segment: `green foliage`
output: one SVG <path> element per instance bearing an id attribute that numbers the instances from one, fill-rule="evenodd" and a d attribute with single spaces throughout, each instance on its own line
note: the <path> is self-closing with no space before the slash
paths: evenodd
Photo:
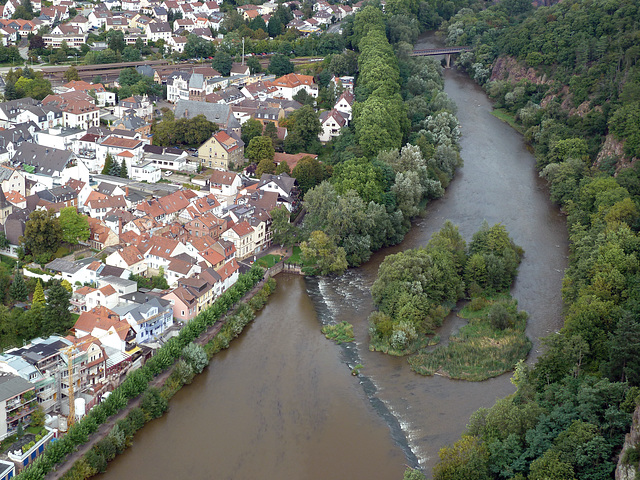
<path id="1" fill-rule="evenodd" d="M 271 57 L 268 68 L 269 73 L 276 75 L 277 77 L 289 74 L 294 72 L 294 66 L 287 56 L 280 54 L 276 54 Z"/>
<path id="2" fill-rule="evenodd" d="M 218 50 L 216 53 L 212 62 L 212 67 L 219 72 L 224 76 L 229 76 L 232 66 L 233 60 L 230 55 L 222 50 Z"/>
<path id="3" fill-rule="evenodd" d="M 56 217 L 55 211 L 51 210 L 47 211 L 37 210 L 30 214 L 29 219 L 26 223 L 23 237 L 21 237 L 21 245 L 24 249 L 26 253 L 35 256 L 46 255 L 50 258 L 52 254 L 56 251 L 62 238 L 62 230 L 59 221 Z"/>
<path id="4" fill-rule="evenodd" d="M 27 300 L 28 294 L 28 290 L 21 272 L 16 271 L 13 278 L 9 292 L 11 298 L 15 301 L 23 301 Z"/>
<path id="5" fill-rule="evenodd" d="M 209 121 L 204 115 L 200 114 L 191 119 L 183 118 L 175 120 L 172 115 L 166 115 L 161 122 L 156 123 L 152 126 L 153 140 L 155 145 L 166 146 L 179 146 L 198 147 L 207 140 L 218 130 L 217 124 Z"/>
<path id="6" fill-rule="evenodd" d="M 200 373 L 208 364 L 208 359 L 206 354 L 203 349 L 199 344 L 191 343 L 183 349 L 182 354 L 183 359 L 191 366 L 196 374 Z"/>
<path id="7" fill-rule="evenodd" d="M 76 208 L 72 206 L 60 209 L 59 223 L 62 229 L 62 238 L 66 243 L 76 244 L 80 241 L 85 241 L 89 238 L 90 232 L 87 216 L 78 213 Z"/>
<path id="8" fill-rule="evenodd" d="M 302 262 L 315 264 L 317 272 L 322 275 L 337 274 L 343 273 L 347 267 L 347 262 L 344 248 L 336 246 L 332 239 L 328 235 L 321 231 L 313 231 L 310 236 L 309 240 L 300 244 L 302 258 Z"/>
<path id="9" fill-rule="evenodd" d="M 420 338 L 425 334 L 431 334 L 465 292 L 465 279 L 476 285 L 475 290 L 501 291 L 509 288 L 515 276 L 522 252 L 521 248 L 515 245 L 502 225 L 498 224 L 490 228 L 486 223 L 474 235 L 467 252 L 466 246 L 456 227 L 447 222 L 425 247 L 387 256 L 380 266 L 377 278 L 371 290 L 374 303 L 379 311 L 370 316 L 370 335 L 372 348 L 396 354 L 410 353 L 421 345 Z M 509 368 L 528 351 L 529 345 L 523 334 L 523 325 L 518 334 L 514 334 L 512 339 L 503 342 L 510 345 L 510 353 L 506 361 L 507 367 L 502 364 L 500 373 Z M 511 323 L 516 323 L 511 313 L 492 311 L 496 324 L 510 330 Z M 477 347 L 478 341 L 456 346 L 456 353 L 467 350 L 477 357 L 483 346 Z M 440 349 L 437 354 L 442 358 L 454 357 L 450 350 Z M 426 356 L 414 361 L 414 368 L 424 364 Z M 439 368 L 439 364 L 421 372 L 434 372 Z M 474 333 L 474 337 L 492 336 L 483 330 L 482 334 Z M 499 355 L 499 348 L 491 358 L 492 363 Z"/>
<path id="10" fill-rule="evenodd" d="M 280 206 L 270 212 L 272 220 L 271 228 L 272 238 L 272 243 L 278 245 L 290 247 L 295 240 L 296 227 L 290 222 L 290 214 L 286 207 Z"/>
<path id="11" fill-rule="evenodd" d="M 250 141 L 255 137 L 262 135 L 263 130 L 263 126 L 261 122 L 255 119 L 251 118 L 242 124 L 241 131 L 241 138 L 245 145 L 249 145 Z"/>
<path id="12" fill-rule="evenodd" d="M 269 137 L 259 135 L 252 137 L 245 151 L 245 156 L 254 163 L 259 163 L 265 160 L 274 165 L 272 171 L 263 171 L 262 173 L 275 173 L 275 164 L 273 164 L 273 160 L 275 153 L 272 141 Z M 255 174 L 258 178 L 262 175 L 257 173 Z"/>
<path id="13" fill-rule="evenodd" d="M 497 301 L 474 314 L 467 324 L 455 335 L 451 337 L 448 344 L 429 351 L 423 351 L 409 359 L 412 369 L 420 374 L 431 375 L 437 372 L 450 378 L 479 381 L 497 376 L 513 369 L 517 362 L 526 357 L 531 347 L 531 343 L 525 334 L 527 316 L 525 312 L 517 312 L 517 302 L 511 301 Z"/>
<path id="14" fill-rule="evenodd" d="M 296 179 L 301 192 L 302 199 L 303 197 L 311 189 L 320 183 L 328 177 L 327 169 L 316 159 L 309 156 L 306 156 L 299 160 L 291 173 L 291 176 Z"/>
<path id="15" fill-rule="evenodd" d="M 323 326 L 321 330 L 322 332 L 328 339 L 333 340 L 338 344 L 352 342 L 354 341 L 353 325 L 347 322 L 342 322 L 338 324 L 328 325 Z"/>
<path id="16" fill-rule="evenodd" d="M 44 309 L 43 330 L 44 337 L 54 333 L 62 334 L 72 327 L 74 322 L 74 318 L 69 310 L 71 294 L 59 281 L 53 281 L 49 287 L 46 304 Z"/>
<path id="17" fill-rule="evenodd" d="M 46 300 L 41 281 L 38 278 L 36 286 L 32 299 L 32 308 L 41 308 L 45 306 Z"/>

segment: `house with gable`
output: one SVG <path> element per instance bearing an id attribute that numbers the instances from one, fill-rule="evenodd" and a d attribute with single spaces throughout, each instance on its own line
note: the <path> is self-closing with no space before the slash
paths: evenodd
<path id="1" fill-rule="evenodd" d="M 284 205 L 289 211 L 293 211 L 298 202 L 298 189 L 296 180 L 285 173 L 277 175 L 269 174 L 263 174 L 258 184 L 257 189 L 274 192 L 278 193 L 278 205 Z"/>
<path id="2" fill-rule="evenodd" d="M 234 244 L 236 251 L 236 258 L 241 260 L 253 254 L 255 249 L 254 236 L 254 229 L 247 221 L 243 221 L 232 226 L 226 231 L 222 233 L 221 237 L 226 240 Z"/>
<path id="3" fill-rule="evenodd" d="M 162 297 L 164 299 L 171 302 L 174 319 L 183 322 L 187 322 L 193 319 L 197 314 L 198 303 L 196 296 L 191 293 L 187 287 L 179 286 L 174 289 Z"/>
<path id="4" fill-rule="evenodd" d="M 345 90 L 340 96 L 337 100 L 333 108 L 344 114 L 347 114 L 347 120 L 351 121 L 352 117 L 352 113 L 353 105 L 355 102 L 355 96 L 351 90 Z"/>
<path id="5" fill-rule="evenodd" d="M 170 302 L 159 297 L 142 293 L 142 291 L 122 296 L 123 302 L 112 310 L 124 321 L 127 321 L 137 333 L 136 340 L 139 344 L 155 340 L 159 337 L 173 324 L 173 310 Z"/>
<path id="6" fill-rule="evenodd" d="M 230 135 L 224 131 L 218 131 L 198 149 L 198 157 L 202 166 L 226 170 L 233 165 L 242 165 L 244 162 L 244 143 L 241 139 Z"/>
<path id="7" fill-rule="evenodd" d="M 229 171 L 215 170 L 210 176 L 208 180 L 209 189 L 212 194 L 225 197 L 231 196 L 235 196 L 242 187 L 242 181 L 239 175 L 234 172 Z"/>
<path id="8" fill-rule="evenodd" d="M 348 124 L 348 114 L 340 111 L 335 108 L 329 111 L 325 111 L 320 114 L 321 131 L 318 137 L 321 142 L 327 142 L 334 138 L 339 136 L 342 128 L 346 127 Z"/>
<path id="9" fill-rule="evenodd" d="M 305 90 L 311 97 L 318 98 L 318 87 L 314 81 L 313 76 L 291 73 L 278 78 L 272 81 L 271 85 L 277 88 L 278 92 L 277 96 L 290 100 L 293 100 L 293 96 L 297 94 L 301 90 Z"/>
<path id="10" fill-rule="evenodd" d="M 117 250 L 110 254 L 105 260 L 105 264 L 123 268 L 129 270 L 132 274 L 139 275 L 144 275 L 147 270 L 147 265 L 144 257 L 136 246 L 130 245 Z"/>

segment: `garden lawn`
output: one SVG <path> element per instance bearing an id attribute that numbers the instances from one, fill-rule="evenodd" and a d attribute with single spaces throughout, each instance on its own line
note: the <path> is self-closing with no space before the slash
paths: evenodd
<path id="1" fill-rule="evenodd" d="M 281 257 L 277 255 L 271 254 L 267 254 L 257 260 L 258 265 L 259 265 L 265 268 L 269 268 L 273 267 L 276 263 L 280 261 Z"/>

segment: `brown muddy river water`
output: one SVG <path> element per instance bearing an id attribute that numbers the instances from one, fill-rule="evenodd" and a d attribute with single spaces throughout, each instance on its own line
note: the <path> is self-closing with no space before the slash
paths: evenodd
<path id="1" fill-rule="evenodd" d="M 541 337 L 559 329 L 562 322 L 560 288 L 567 255 L 567 236 L 564 218 L 548 200 L 548 192 L 534 169 L 535 161 L 516 132 L 490 114 L 492 105 L 482 90 L 459 71 L 446 70 L 445 92 L 456 102 L 463 135 L 461 141 L 464 163 L 443 198 L 430 204 L 425 216 L 417 221 L 402 245 L 378 252 L 367 265 L 332 280 L 278 275 L 278 288 L 263 311 L 230 349 L 214 358 L 207 370 L 172 399 L 169 413 L 139 431 L 133 446 L 111 464 L 103 478 L 114 480 L 134 476 L 139 480 L 184 478 L 195 479 L 401 479 L 405 465 L 420 465 L 428 475 L 441 447 L 456 440 L 463 431 L 471 413 L 514 391 L 507 374 L 479 384 L 438 378 L 421 377 L 410 371 L 407 361 L 368 351 L 367 318 L 373 307 L 368 290 L 385 255 L 425 244 L 447 219 L 453 221 L 468 240 L 485 219 L 491 224 L 501 221 L 526 252 L 512 293 L 530 316 L 527 332 L 534 343 L 529 362 L 537 356 Z M 320 333 L 321 324 L 334 320 L 353 322 L 357 342 L 346 347 L 335 346 Z M 351 376 L 348 365 L 364 364 L 361 378 Z"/>

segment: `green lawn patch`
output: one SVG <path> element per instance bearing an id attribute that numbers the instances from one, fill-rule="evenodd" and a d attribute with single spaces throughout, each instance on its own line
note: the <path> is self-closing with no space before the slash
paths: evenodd
<path id="1" fill-rule="evenodd" d="M 278 255 L 270 254 L 268 254 L 264 256 L 257 260 L 258 265 L 259 265 L 265 268 L 269 268 L 273 267 L 276 263 L 280 261 L 281 257 Z"/>
<path id="2" fill-rule="evenodd" d="M 409 359 L 410 367 L 418 373 L 424 375 L 438 374 L 455 379 L 474 381 L 482 381 L 512 370 L 517 362 L 526 357 L 532 345 L 525 333 L 527 314 L 517 310 L 517 302 L 510 298 L 501 297 L 472 303 L 460 311 L 459 316 L 468 319 L 469 323 L 460 329 L 459 333 L 449 338 L 449 344 L 430 350 L 425 348 Z"/>
<path id="3" fill-rule="evenodd" d="M 338 324 L 328 325 L 323 326 L 321 331 L 328 339 L 333 340 L 338 344 L 352 342 L 354 341 L 353 325 L 345 321 Z"/>
<path id="4" fill-rule="evenodd" d="M 4 263 L 7 267 L 12 268 L 14 267 L 17 261 L 17 260 L 11 257 L 3 255 L 0 255 L 0 263 Z"/>
<path id="5" fill-rule="evenodd" d="M 296 264 L 300 265 L 301 263 L 302 265 L 301 252 L 301 248 L 298 246 L 294 246 L 292 249 L 292 254 L 287 261 L 287 263 Z"/>
<path id="6" fill-rule="evenodd" d="M 518 124 L 515 119 L 515 116 L 509 113 L 503 109 L 496 109 L 491 112 L 492 116 L 493 115 L 497 118 L 510 125 L 514 129 L 523 135 L 524 131 L 522 125 Z"/>

